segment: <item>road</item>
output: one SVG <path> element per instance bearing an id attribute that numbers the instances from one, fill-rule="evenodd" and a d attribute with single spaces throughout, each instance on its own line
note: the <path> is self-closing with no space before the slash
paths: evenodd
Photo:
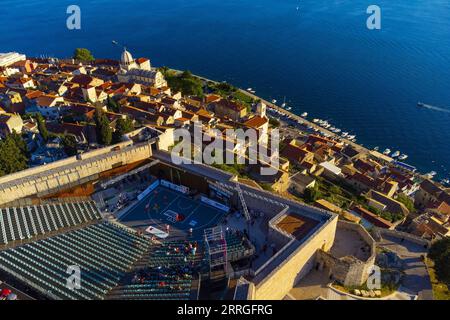
<path id="1" fill-rule="evenodd" d="M 404 264 L 404 276 L 402 277 L 401 286 L 398 291 L 403 291 L 408 294 L 418 295 L 419 300 L 433 300 L 432 287 L 426 266 L 421 257 L 427 255 L 427 250 L 420 246 L 412 242 L 405 240 L 403 241 L 399 238 L 387 236 L 383 236 L 382 240 L 376 244 L 380 247 L 385 248 L 394 252 L 401 258 Z"/>

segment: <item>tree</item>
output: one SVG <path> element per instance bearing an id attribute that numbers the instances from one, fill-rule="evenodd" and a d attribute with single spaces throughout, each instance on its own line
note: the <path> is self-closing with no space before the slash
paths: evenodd
<path id="1" fill-rule="evenodd" d="M 415 210 L 414 204 L 413 200 L 406 195 L 402 193 L 400 193 L 397 197 L 397 201 L 403 203 L 410 212 L 414 212 Z"/>
<path id="2" fill-rule="evenodd" d="M 429 257 L 434 261 L 435 265 L 436 274 L 439 280 L 446 283 L 446 284 L 450 284 L 450 238 L 444 238 L 433 243 L 429 251 Z"/>
<path id="3" fill-rule="evenodd" d="M 113 134 L 113 143 L 117 143 L 121 142 L 122 136 L 125 134 L 130 132 L 134 130 L 133 120 L 127 117 L 125 118 L 121 118 L 117 120 L 116 126 L 115 130 Z"/>
<path id="4" fill-rule="evenodd" d="M 317 186 L 309 188 L 307 188 L 305 189 L 304 194 L 304 198 L 306 202 L 311 203 L 312 203 L 321 198 L 322 198 L 322 193 L 319 191 Z"/>
<path id="5" fill-rule="evenodd" d="M 111 112 L 119 113 L 120 111 L 120 106 L 113 98 L 109 97 L 107 99 L 107 106 L 108 110 L 113 111 Z"/>
<path id="6" fill-rule="evenodd" d="M 43 117 L 39 112 L 36 116 L 37 123 L 38 125 L 38 129 L 40 134 L 44 140 L 44 141 L 48 141 L 49 135 L 48 131 L 46 127 L 45 121 Z"/>
<path id="7" fill-rule="evenodd" d="M 16 146 L 18 147 L 22 154 L 26 156 L 28 159 L 29 153 L 28 148 L 25 141 L 21 135 L 19 134 L 14 130 L 13 133 L 10 134 L 11 138 L 15 141 Z"/>
<path id="8" fill-rule="evenodd" d="M 25 143 L 20 135 L 16 134 L 17 135 L 12 134 L 7 136 L 4 140 L 0 141 L 0 175 L 10 174 L 28 168 L 28 160 L 27 156 L 24 151 L 23 147 Z"/>
<path id="9" fill-rule="evenodd" d="M 75 137 L 72 135 L 67 134 L 62 137 L 62 142 L 64 149 L 65 153 L 69 156 L 73 156 L 77 154 L 77 143 Z"/>
<path id="10" fill-rule="evenodd" d="M 76 50 L 75 48 L 73 59 L 83 61 L 91 61 L 95 60 L 93 56 L 89 50 L 85 48 L 77 48 Z"/>
<path id="11" fill-rule="evenodd" d="M 99 144 L 106 145 L 110 145 L 112 141 L 112 130 L 109 124 L 109 120 L 108 119 L 104 113 L 100 108 L 97 108 L 94 116 L 94 120 L 96 125 L 96 130 L 97 140 Z"/>
<path id="12" fill-rule="evenodd" d="M 191 95 L 201 97 L 204 95 L 203 89 L 203 85 L 202 81 L 198 78 L 192 75 L 191 71 L 185 71 L 180 74 L 178 74 L 166 69 L 162 69 L 169 86 L 172 90 L 181 92 L 184 95 Z"/>

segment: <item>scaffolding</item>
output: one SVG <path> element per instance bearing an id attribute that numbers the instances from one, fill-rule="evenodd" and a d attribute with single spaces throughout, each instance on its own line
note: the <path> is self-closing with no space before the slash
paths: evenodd
<path id="1" fill-rule="evenodd" d="M 250 213 L 249 213 L 247 205 L 244 198 L 242 190 L 239 183 L 237 181 L 236 183 L 236 189 L 238 193 L 240 204 L 241 204 L 244 216 L 247 221 L 250 221 L 251 219 Z"/>
<path id="2" fill-rule="evenodd" d="M 227 246 L 226 237 L 221 226 L 210 228 L 204 230 L 204 235 L 207 252 L 209 257 L 210 272 L 211 278 L 215 274 L 227 274 L 228 257 L 227 252 Z"/>

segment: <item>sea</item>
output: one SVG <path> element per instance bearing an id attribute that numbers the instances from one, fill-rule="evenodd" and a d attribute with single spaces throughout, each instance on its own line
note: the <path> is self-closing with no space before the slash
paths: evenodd
<path id="1" fill-rule="evenodd" d="M 219 81 L 226 81 L 242 88 L 252 88 L 260 96 L 269 100 L 286 101 L 298 115 L 308 111 L 309 117 L 327 120 L 335 126 L 357 136 L 358 142 L 369 148 L 377 146 L 382 150 L 386 148 L 409 155 L 407 163 L 415 166 L 422 172 L 437 171 L 439 178 L 450 178 L 450 1 L 446 0 L 120 0 L 0 0 L 0 52 L 17 51 L 32 56 L 69 58 L 76 47 L 90 48 L 95 57 L 119 59 L 123 45 L 136 57 L 149 57 L 154 66 L 167 66 L 177 69 L 187 69 L 196 74 Z M 71 5 L 78 5 L 81 13 L 81 30 L 68 30 L 66 21 L 69 16 L 66 9 Z M 372 4 L 380 8 L 380 29 L 367 29 L 368 9 Z M 433 108 L 421 108 L 416 104 L 420 101 Z"/>

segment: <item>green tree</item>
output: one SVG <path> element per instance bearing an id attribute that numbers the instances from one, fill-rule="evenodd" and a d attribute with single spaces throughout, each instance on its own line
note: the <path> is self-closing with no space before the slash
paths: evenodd
<path id="1" fill-rule="evenodd" d="M 108 110 L 113 112 L 118 113 L 120 112 L 120 106 L 113 98 L 109 97 L 107 99 L 107 106 Z"/>
<path id="2" fill-rule="evenodd" d="M 312 203 L 319 199 L 323 197 L 322 193 L 320 191 L 317 186 L 310 188 L 306 188 L 304 192 L 304 198 L 306 202 L 311 203 Z"/>
<path id="3" fill-rule="evenodd" d="M 435 265 L 436 274 L 439 280 L 447 284 L 450 284 L 450 238 L 444 238 L 433 243 L 429 251 L 429 257 L 434 261 Z"/>
<path id="4" fill-rule="evenodd" d="M 65 153 L 69 156 L 73 156 L 77 154 L 77 144 L 76 140 L 74 136 L 69 134 L 67 134 L 62 137 L 62 142 L 64 149 Z"/>
<path id="5" fill-rule="evenodd" d="M 94 116 L 94 120 L 96 125 L 96 130 L 97 140 L 99 144 L 106 145 L 110 145 L 112 141 L 112 130 L 110 126 L 108 118 L 106 116 L 103 111 L 99 108 L 97 108 Z"/>
<path id="6" fill-rule="evenodd" d="M 91 53 L 88 49 L 84 48 L 78 48 L 76 49 L 75 49 L 73 57 L 75 60 L 88 61 L 93 61 L 94 59 L 93 55 Z"/>
<path id="7" fill-rule="evenodd" d="M 203 89 L 203 85 L 202 81 L 198 78 L 192 75 L 191 71 L 185 71 L 180 74 L 166 69 L 161 69 L 167 81 L 169 86 L 172 90 L 181 92 L 184 95 L 190 95 L 202 97 L 204 94 Z"/>
<path id="8" fill-rule="evenodd" d="M 45 120 L 41 114 L 39 113 L 37 113 L 36 118 L 38 126 L 38 129 L 40 134 L 44 140 L 44 141 L 48 141 L 49 135 L 45 122 Z"/>
<path id="9" fill-rule="evenodd" d="M 113 134 L 113 143 L 117 143 L 121 142 L 122 136 L 125 134 L 130 132 L 134 130 L 133 120 L 127 117 L 125 118 L 121 118 L 117 120 L 116 126 L 115 130 Z"/>
<path id="10" fill-rule="evenodd" d="M 402 193 L 400 193 L 397 197 L 397 201 L 403 203 L 410 212 L 414 212 L 415 210 L 414 204 L 413 200 L 406 195 Z"/>
<path id="11" fill-rule="evenodd" d="M 20 135 L 8 135 L 4 140 L 0 141 L 0 175 L 10 174 L 27 168 L 28 159 L 26 155 L 23 150 L 23 146 L 24 142 L 20 141 L 23 140 Z"/>
<path id="12" fill-rule="evenodd" d="M 22 136 L 15 131 L 12 131 L 14 132 L 10 135 L 13 140 L 14 140 L 16 145 L 19 149 L 23 155 L 25 155 L 28 159 L 29 153 L 29 152 L 25 141 Z"/>

